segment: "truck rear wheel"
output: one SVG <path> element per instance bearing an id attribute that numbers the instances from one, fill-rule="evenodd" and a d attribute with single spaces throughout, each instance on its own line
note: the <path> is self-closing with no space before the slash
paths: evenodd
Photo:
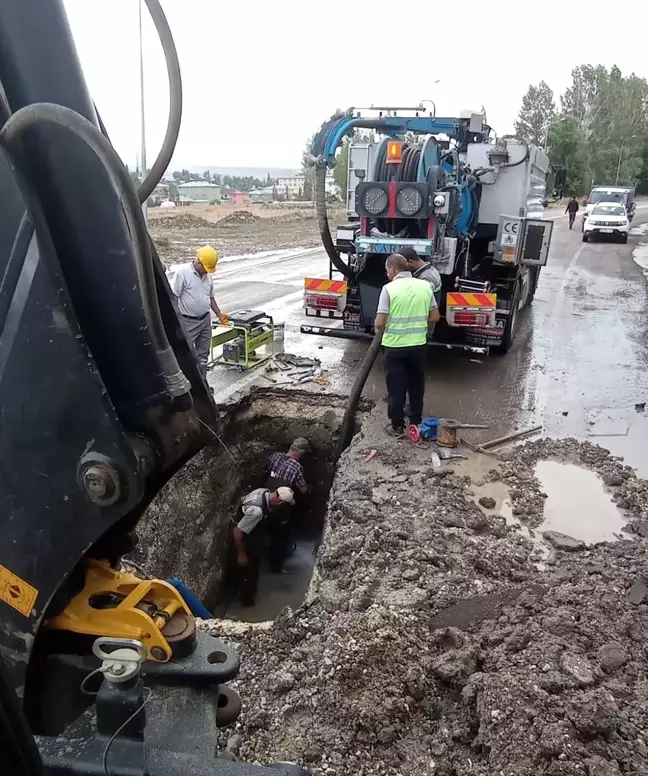
<path id="1" fill-rule="evenodd" d="M 529 270 L 530 274 L 529 289 L 526 302 L 526 305 L 530 305 L 534 298 L 538 283 L 539 279 L 540 269 L 539 267 L 534 267 Z"/>
<path id="2" fill-rule="evenodd" d="M 517 329 L 517 325 L 519 312 L 520 290 L 520 285 L 518 281 L 515 286 L 507 320 L 501 344 L 493 349 L 495 352 L 503 354 L 508 352 L 513 345 Z"/>

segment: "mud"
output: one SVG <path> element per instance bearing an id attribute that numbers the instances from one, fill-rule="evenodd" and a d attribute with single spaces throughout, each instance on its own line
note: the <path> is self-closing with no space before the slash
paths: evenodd
<path id="1" fill-rule="evenodd" d="M 166 264 L 187 261 L 195 257 L 195 250 L 206 243 L 216 246 L 221 257 L 238 256 L 273 250 L 316 247 L 322 245 L 314 209 L 297 209 L 281 212 L 256 206 L 246 210 L 231 210 L 226 206 L 209 207 L 179 208 L 172 212 L 151 209 L 149 227 L 160 256 Z M 334 229 L 341 212 L 333 210 L 330 214 L 330 221 Z"/>
<path id="2" fill-rule="evenodd" d="M 305 473 L 312 488 L 306 508 L 300 513 L 302 535 L 312 539 L 320 536 L 335 464 L 333 448 L 344 409 L 344 399 L 340 397 L 315 397 L 294 391 L 288 396 L 280 391 L 258 389 L 245 397 L 239 397 L 223 410 L 221 426 L 215 430 L 221 440 L 206 448 L 181 469 L 158 494 L 138 524 L 138 548 L 131 558 L 151 576 L 163 578 L 180 577 L 211 611 L 227 597 L 224 585 L 228 558 L 230 522 L 236 513 L 242 493 L 263 485 L 267 476 L 266 468 L 268 455 L 277 450 L 286 450 L 294 437 L 303 436 L 309 439 L 312 453 L 305 461 Z"/>
<path id="3" fill-rule="evenodd" d="M 292 760 L 305 764 L 316 776 L 439 774 L 529 776 L 533 774 L 605 776 L 648 773 L 648 687 L 645 652 L 648 627 L 646 540 L 648 485 L 601 448 L 573 440 L 532 442 L 512 450 L 501 464 L 483 463 L 476 481 L 453 462 L 434 473 L 429 450 L 383 437 L 384 406 L 377 407 L 340 461 L 330 497 L 327 524 L 307 602 L 296 610 L 286 609 L 271 626 L 232 629 L 226 622 L 206 621 L 200 625 L 216 635 L 230 635 L 242 652 L 242 671 L 236 683 L 245 707 L 235 730 L 223 731 L 223 746 L 234 733 L 240 758 L 251 761 Z M 553 548 L 550 560 L 540 571 L 531 534 L 542 521 L 545 497 L 533 470 L 538 460 L 575 463 L 601 476 L 616 505 L 625 512 L 632 538 L 586 546 L 574 552 Z M 494 509 L 479 505 L 476 491 L 491 482 L 506 486 L 515 515 L 530 533 L 525 536 Z"/>

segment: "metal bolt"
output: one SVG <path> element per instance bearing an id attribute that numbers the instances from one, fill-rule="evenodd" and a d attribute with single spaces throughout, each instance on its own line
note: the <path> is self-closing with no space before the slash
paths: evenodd
<path id="1" fill-rule="evenodd" d="M 166 652 L 162 648 L 158 647 L 153 647 L 151 650 L 151 656 L 156 660 L 161 661 L 165 660 L 166 656 Z"/>
<path id="2" fill-rule="evenodd" d="M 113 663 L 109 669 L 110 673 L 119 676 L 123 674 L 126 670 L 126 666 L 122 663 Z"/>
<path id="3" fill-rule="evenodd" d="M 88 467 L 82 474 L 81 483 L 86 493 L 92 502 L 101 506 L 108 506 L 114 504 L 118 499 L 121 493 L 119 475 L 116 469 L 109 465 L 100 463 Z"/>

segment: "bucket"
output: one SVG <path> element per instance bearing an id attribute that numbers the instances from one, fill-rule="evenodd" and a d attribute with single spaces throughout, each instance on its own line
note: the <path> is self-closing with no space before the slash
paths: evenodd
<path id="1" fill-rule="evenodd" d="M 282 346 L 284 342 L 285 328 L 285 323 L 275 323 L 274 326 L 274 343 L 277 345 Z"/>

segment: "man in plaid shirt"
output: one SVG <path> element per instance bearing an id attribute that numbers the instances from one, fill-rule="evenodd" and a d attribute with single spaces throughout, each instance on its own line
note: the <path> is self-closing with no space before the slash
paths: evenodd
<path id="1" fill-rule="evenodd" d="M 288 453 L 273 453 L 269 459 L 269 466 L 270 476 L 265 486 L 274 491 L 277 487 L 289 487 L 296 493 L 306 494 L 310 489 L 304 477 L 303 467 L 301 462 L 309 447 L 308 440 L 302 437 L 298 437 L 292 442 Z M 291 540 L 291 505 L 284 505 L 276 511 L 268 525 L 268 529 L 270 537 L 269 558 L 271 571 L 275 573 L 282 573 L 284 560 L 290 554 Z"/>

